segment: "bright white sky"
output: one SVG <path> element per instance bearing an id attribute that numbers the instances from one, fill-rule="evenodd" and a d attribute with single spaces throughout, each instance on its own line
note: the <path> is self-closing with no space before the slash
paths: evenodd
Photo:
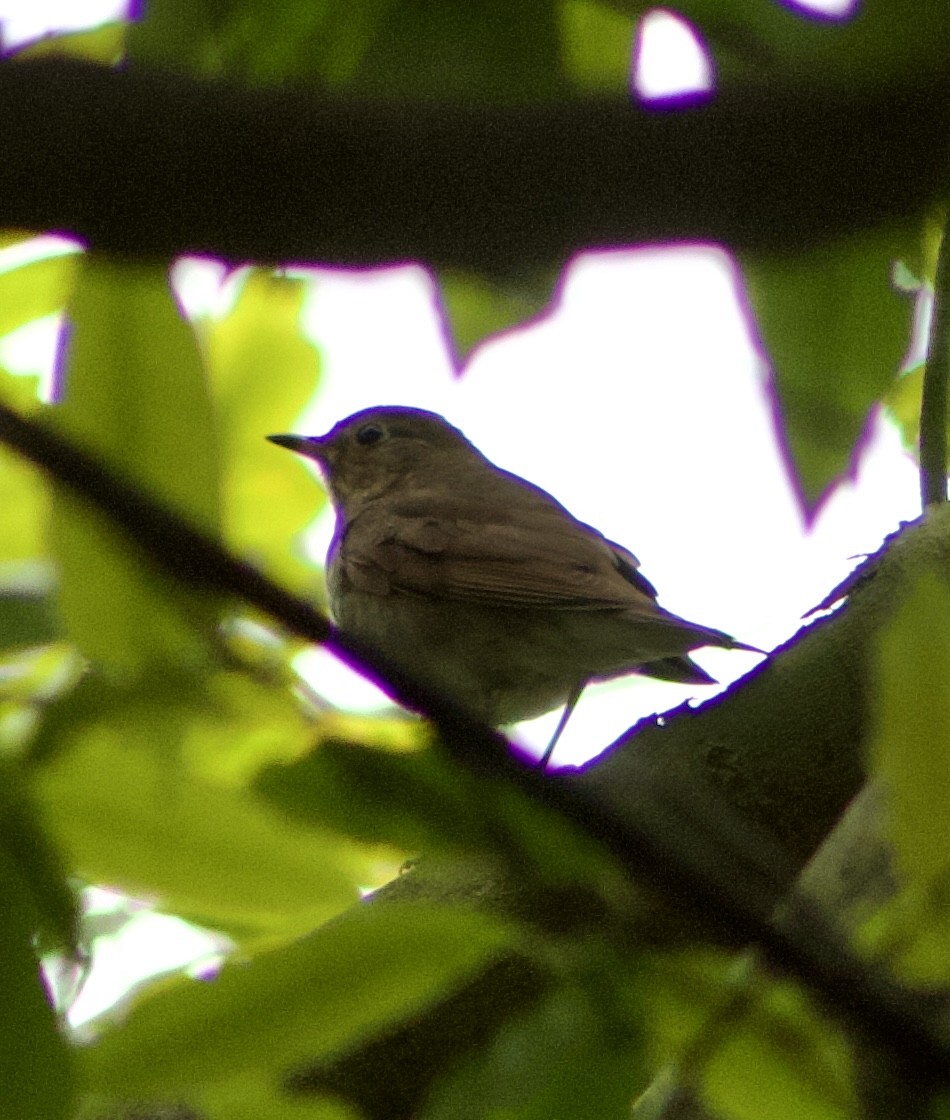
<path id="1" fill-rule="evenodd" d="M 886 534 L 919 512 L 916 470 L 889 424 L 878 418 L 852 483 L 841 485 L 806 535 L 774 436 L 766 388 L 767 369 L 743 309 L 740 280 L 727 254 L 713 247 L 589 254 L 575 261 L 565 276 L 554 316 L 486 344 L 477 351 L 460 378 L 454 378 L 437 316 L 431 279 L 420 267 L 367 273 L 321 272 L 306 318 L 322 354 L 320 393 L 297 427 L 300 432 L 323 432 L 344 415 L 372 404 L 410 404 L 442 412 L 496 462 L 546 487 L 577 515 L 636 552 L 666 608 L 768 649 L 796 632 L 802 614 L 820 600 L 852 566 L 854 557 L 876 548 Z M 588 690 L 555 753 L 559 763 L 577 762 L 608 743 L 639 717 L 713 691 L 631 678 Z M 708 66 L 688 34 L 667 18 L 655 18 L 642 49 L 637 86 L 655 93 L 708 83 Z M 6 42 L 35 36 L 45 27 L 95 22 L 123 5 L 0 0 Z M 316 651 L 306 659 L 322 693 L 343 706 L 377 706 L 381 697 Z M 158 970 L 195 956 L 195 945 L 139 918 L 121 937 L 146 937 L 147 969 Z M 52 349 L 50 325 L 3 344 L 3 358 L 25 370 L 49 365 Z M 79 1022 L 109 1003 L 127 975 L 115 965 L 120 936 L 105 980 L 89 983 L 72 1015 Z M 726 683 L 757 663 L 756 655 L 704 650 L 697 659 Z M 216 300 L 216 271 L 198 269 L 181 280 L 186 302 L 198 306 Z M 518 730 L 520 737 L 542 748 L 557 718 L 555 713 Z M 308 545 L 321 562 L 330 526 L 324 521 Z M 851 5 L 839 1 L 813 6 L 842 12 Z"/>

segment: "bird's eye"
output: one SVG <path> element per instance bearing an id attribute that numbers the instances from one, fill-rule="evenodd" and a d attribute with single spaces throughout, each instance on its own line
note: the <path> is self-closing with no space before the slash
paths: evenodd
<path id="1" fill-rule="evenodd" d="M 358 430 L 356 434 L 356 439 L 357 443 L 363 446 L 371 446 L 383 439 L 385 433 L 379 425 L 372 423 L 365 425 Z"/>

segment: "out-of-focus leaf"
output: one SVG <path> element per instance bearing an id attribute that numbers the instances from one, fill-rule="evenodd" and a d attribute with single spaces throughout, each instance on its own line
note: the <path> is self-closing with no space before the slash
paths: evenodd
<path id="1" fill-rule="evenodd" d="M 202 1091 L 199 1098 L 201 1112 L 212 1120 L 364 1120 L 363 1116 L 349 1108 L 341 1101 L 307 1095 L 305 1101 L 287 1094 L 272 1070 L 260 1071 L 255 1070 L 242 1073 Z"/>
<path id="2" fill-rule="evenodd" d="M 213 6 L 182 5 L 170 0 L 152 0 L 147 19 L 131 31 L 128 45 L 136 63 L 169 65 L 208 77 L 232 76 L 256 83 L 275 84 L 292 79 L 374 96 L 529 102 L 549 99 L 566 91 L 556 8 L 539 0 L 512 5 L 501 0 L 448 0 L 439 4 L 410 0 L 329 0 L 325 4 L 287 5 L 281 10 L 260 0 Z"/>
<path id="3" fill-rule="evenodd" d="M 65 375 L 65 399 L 54 414 L 67 434 L 102 457 L 116 470 L 174 507 L 199 527 L 216 532 L 219 524 L 216 447 L 209 396 L 195 339 L 171 296 L 163 269 L 88 257 L 80 269 L 69 311 L 71 331 Z M 199 635 L 211 631 L 217 605 L 211 595 L 184 590 L 142 562 L 118 531 L 74 497 L 58 493 L 52 523 L 52 544 L 61 572 L 61 611 L 70 634 L 88 656 L 119 672 L 135 673 L 156 662 L 200 663 L 205 651 Z"/>
<path id="4" fill-rule="evenodd" d="M 72 1061 L 40 976 L 39 965 L 30 943 L 35 932 L 30 922 L 34 907 L 35 893 L 25 886 L 19 869 L 9 856 L 4 843 L 0 842 L 0 893 L 4 901 L 0 909 L 0 1005 L 3 1009 L 3 1028 L 0 1032 L 0 1098 L 3 1114 L 17 1120 L 65 1120 L 72 1115 L 71 1103 L 74 1085 Z"/>
<path id="5" fill-rule="evenodd" d="M 866 86 L 919 80 L 921 72 L 938 72 L 944 65 L 943 45 L 950 34 L 950 9 L 940 0 L 913 0 L 897 5 L 888 0 L 863 0 L 851 19 L 807 14 L 787 3 L 725 4 L 718 0 L 679 0 L 675 10 L 694 22 L 727 66 L 727 74 L 760 77 L 767 72 L 770 81 L 801 81 L 806 74 L 809 82 L 828 85 Z"/>
<path id="6" fill-rule="evenodd" d="M 635 1091 L 644 1078 L 633 1026 L 619 1021 L 605 1022 L 603 1008 L 595 1006 L 587 993 L 577 988 L 565 987 L 556 991 L 539 1007 L 506 1027 L 486 1049 L 436 1087 L 421 1116 L 426 1120 L 480 1120 L 484 1117 L 504 1117 L 508 1120 L 548 1120 L 552 1117 L 569 1117 L 574 1120 L 626 1120 Z"/>
<path id="7" fill-rule="evenodd" d="M 906 449 L 916 455 L 919 449 L 920 419 L 924 366 L 919 365 L 903 374 L 891 385 L 883 400 L 889 415 L 897 425 L 900 431 L 902 441 Z"/>
<path id="8" fill-rule="evenodd" d="M 489 281 L 478 276 L 443 270 L 439 275 L 440 312 L 446 336 L 450 343 L 456 369 L 460 369 L 474 348 L 487 337 L 515 326 L 527 325 L 529 319 L 536 318 L 549 306 L 556 277 L 551 275 L 518 284 L 511 281 Z"/>
<path id="9" fill-rule="evenodd" d="M 0 653 L 45 644 L 56 640 L 62 636 L 53 600 L 48 591 L 0 586 Z"/>
<path id="10" fill-rule="evenodd" d="M 607 892 L 622 891 L 623 876 L 600 846 L 579 834 L 562 816 L 528 799 L 504 781 L 464 773 L 438 750 L 424 750 L 406 754 L 394 754 L 353 743 L 325 742 L 304 759 L 285 767 L 273 766 L 262 771 L 255 784 L 260 793 L 292 818 L 335 829 L 368 843 L 388 843 L 407 851 L 472 850 L 517 864 L 520 874 L 532 873 L 550 883 Z"/>
<path id="11" fill-rule="evenodd" d="M 227 710 L 227 697 L 193 688 L 186 680 L 169 679 L 138 690 L 118 690 L 91 679 L 51 708 L 35 752 L 48 762 L 34 771 L 36 799 L 73 870 L 84 878 L 157 899 L 172 912 L 235 934 L 285 938 L 311 928 L 358 898 L 357 884 L 370 882 L 373 855 L 327 831 L 295 827 L 235 785 L 209 779 L 208 758 L 220 749 L 217 742 L 209 747 L 206 739 L 221 740 L 229 731 L 236 756 L 248 753 L 247 738 L 289 736 L 287 719 L 268 728 Z"/>
<path id="12" fill-rule="evenodd" d="M 0 335 L 4 335 L 32 321 L 63 309 L 69 297 L 77 265 L 75 254 L 63 254 L 44 258 L 0 273 Z"/>
<path id="13" fill-rule="evenodd" d="M 844 1037 L 829 1024 L 819 1020 L 803 993 L 791 985 L 763 984 L 752 994 L 752 1001 L 734 1022 L 714 1024 L 711 1029 L 719 1035 L 705 1068 L 702 1088 L 705 1101 L 715 1113 L 740 1120 L 840 1120 L 847 1120 L 856 1114 L 850 1049 Z"/>
<path id="14" fill-rule="evenodd" d="M 4 447 L 0 447 L 0 508 L 3 512 L 3 530 L 0 534 L 0 564 L 38 559 L 46 554 L 46 523 L 49 513 L 49 494 L 38 472 L 18 455 Z M 9 405 L 26 415 L 38 407 L 37 393 L 38 379 L 34 377 L 17 377 L 0 368 L 0 397 Z"/>
<path id="15" fill-rule="evenodd" d="M 24 783 L 11 763 L 4 763 L 0 768 L 0 861 L 8 874 L 16 876 L 18 884 L 18 906 L 20 918 L 28 927 L 31 935 L 38 935 L 45 951 L 55 949 L 69 953 L 76 952 L 79 919 L 77 900 L 66 879 L 66 871 L 62 858 L 39 823 L 35 808 Z"/>
<path id="16" fill-rule="evenodd" d="M 140 1001 L 125 1021 L 84 1052 L 87 1084 L 91 1090 L 107 1094 L 142 1095 L 182 1092 L 190 1087 L 207 1086 L 250 1071 L 281 1070 L 352 1045 L 443 996 L 516 939 L 511 928 L 466 908 L 393 904 L 363 907 L 300 941 L 260 955 L 245 963 L 226 964 L 215 980 L 205 983 L 179 979 Z"/>
<path id="17" fill-rule="evenodd" d="M 27 43 L 12 53 L 15 59 L 31 59 L 60 56 L 81 59 L 106 65 L 113 65 L 123 57 L 128 23 L 117 21 L 105 23 L 92 29 L 47 35 Z"/>
<path id="18" fill-rule="evenodd" d="M 231 313 L 207 327 L 204 337 L 212 388 L 219 418 L 222 457 L 225 536 L 235 549 L 269 570 L 277 578 L 298 587 L 313 580 L 312 569 L 287 546 L 291 538 L 313 519 L 322 504 L 320 489 L 313 485 L 313 475 L 297 457 L 288 456 L 266 441 L 266 435 L 290 431 L 317 387 L 319 358 L 313 344 L 301 334 L 300 315 L 308 284 L 255 271 L 250 274 Z"/>
<path id="19" fill-rule="evenodd" d="M 625 92 L 629 90 L 632 65 L 632 54 L 636 25 L 636 16 L 613 5 L 600 3 L 595 0 L 563 0 L 559 7 L 559 13 L 565 68 L 577 87 L 586 92 Z"/>
<path id="20" fill-rule="evenodd" d="M 908 344 L 912 308 L 909 300 L 892 289 L 890 278 L 894 262 L 901 257 L 907 241 L 901 230 L 879 229 L 792 257 L 744 259 L 743 266 L 748 293 L 764 349 L 772 364 L 778 410 L 804 510 L 810 518 L 833 482 L 847 471 L 871 408 L 892 381 Z"/>
<path id="21" fill-rule="evenodd" d="M 916 930 L 902 930 L 904 942 L 910 946 L 904 963 L 916 980 L 943 984 L 950 975 L 950 843 L 945 826 L 946 791 L 950 786 L 950 696 L 946 685 L 950 677 L 950 593 L 934 576 L 921 577 L 879 638 L 876 686 L 871 693 L 876 699 L 875 723 L 869 749 L 870 766 L 887 791 L 889 832 L 903 880 L 905 904 L 911 899 L 918 921 Z"/>

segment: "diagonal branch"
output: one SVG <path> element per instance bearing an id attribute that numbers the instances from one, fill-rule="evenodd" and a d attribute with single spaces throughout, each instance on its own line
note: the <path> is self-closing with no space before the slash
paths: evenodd
<path id="1" fill-rule="evenodd" d="M 0 404 L 0 439 L 108 516 L 153 562 L 178 579 L 243 598 L 304 637 L 323 642 L 340 657 L 434 719 L 442 733 L 444 747 L 458 764 L 480 773 L 488 769 L 563 816 L 614 854 L 634 878 L 652 882 L 679 904 L 713 924 L 725 937 L 758 942 L 774 965 L 808 983 L 826 1003 L 925 1076 L 950 1080 L 950 1050 L 916 997 L 855 956 L 806 905 L 787 898 L 779 914 L 775 909 L 788 881 L 788 869 L 774 848 L 731 812 L 721 799 L 656 778 L 645 799 L 621 814 L 584 782 L 552 780 L 509 754 L 502 736 L 478 724 L 422 683 L 398 672 L 375 652 L 339 632 L 311 606 L 285 592 L 164 506 L 114 474 L 112 470 L 61 436 Z"/>

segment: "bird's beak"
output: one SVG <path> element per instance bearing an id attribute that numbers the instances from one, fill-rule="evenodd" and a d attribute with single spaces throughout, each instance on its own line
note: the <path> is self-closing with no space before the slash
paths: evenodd
<path id="1" fill-rule="evenodd" d="M 291 434 L 275 434 L 266 437 L 270 442 L 315 460 L 322 461 L 324 456 L 323 441 L 321 437 L 295 435 Z"/>

